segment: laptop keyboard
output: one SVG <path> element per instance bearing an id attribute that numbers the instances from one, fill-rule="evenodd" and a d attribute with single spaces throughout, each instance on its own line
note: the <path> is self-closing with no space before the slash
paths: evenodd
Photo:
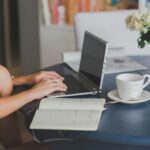
<path id="1" fill-rule="evenodd" d="M 65 91 L 66 94 L 79 93 L 89 92 L 90 90 L 91 85 L 86 81 L 85 80 L 85 79 L 80 78 L 80 81 L 79 81 L 74 77 L 70 75 L 66 75 L 65 77 L 64 75 L 64 82 L 67 86 L 68 87 L 66 93 Z M 86 86 L 83 85 L 86 84 Z"/>

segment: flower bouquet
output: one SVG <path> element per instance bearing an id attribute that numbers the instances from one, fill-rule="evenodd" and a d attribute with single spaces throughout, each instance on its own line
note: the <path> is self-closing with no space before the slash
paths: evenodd
<path id="1" fill-rule="evenodd" d="M 139 31 L 139 35 L 140 33 L 138 40 L 137 38 L 138 44 L 138 45 L 140 48 L 144 48 L 146 44 L 148 44 L 149 43 L 150 45 L 150 11 L 147 9 L 143 9 L 145 10 L 139 10 L 132 13 L 131 15 L 127 16 L 126 20 L 125 20 L 127 25 L 127 29 L 128 28 L 133 31 Z"/>

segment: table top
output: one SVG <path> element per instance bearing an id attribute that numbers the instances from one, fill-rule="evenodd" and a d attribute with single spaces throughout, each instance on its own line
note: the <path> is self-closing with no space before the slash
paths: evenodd
<path id="1" fill-rule="evenodd" d="M 32 131 L 30 130 L 35 137 L 40 141 L 44 141 L 53 139 L 58 138 L 63 139 L 84 139 L 96 141 L 104 141 L 118 143 L 122 144 L 145 145 L 149 145 L 150 147 L 150 101 L 145 102 L 137 104 L 132 104 L 132 105 L 120 103 L 112 104 L 106 104 L 106 108 L 107 108 L 103 113 L 101 119 L 98 130 L 93 132 L 89 131 L 90 132 L 72 132 L 68 131 L 64 132 L 47 130 L 36 130 Z M 104 78 L 103 88 L 101 96 L 105 98 L 108 103 L 110 100 L 107 95 L 108 92 L 116 88 L 115 78 L 117 74 L 107 74 Z M 33 117 L 35 111 L 38 107 L 38 102 L 34 102 L 32 103 L 27 105 L 21 109 L 25 116 L 27 127 L 29 128 L 30 123 Z M 138 71 L 138 73 L 150 73 L 150 61 L 149 56 L 135 56 L 137 57 L 132 57 L 136 60 L 147 67 L 149 69 L 145 71 Z M 62 67 L 61 64 L 54 66 L 45 69 L 47 70 L 51 70 L 51 69 L 55 70 L 59 73 L 61 73 L 61 71 Z M 150 86 L 149 85 L 146 89 L 146 90 L 150 90 Z"/>

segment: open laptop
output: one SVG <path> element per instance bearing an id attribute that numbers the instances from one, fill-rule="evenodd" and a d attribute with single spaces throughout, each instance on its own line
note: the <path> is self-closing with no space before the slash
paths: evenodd
<path id="1" fill-rule="evenodd" d="M 85 31 L 81 57 L 79 73 L 72 70 L 67 64 L 64 64 L 68 71 L 67 70 L 68 73 L 63 74 L 64 80 L 64 82 L 67 86 L 68 87 L 66 92 L 62 93 L 63 92 L 56 92 L 50 95 L 50 97 L 65 97 L 72 96 L 87 95 L 91 94 L 94 95 L 101 92 L 104 74 L 105 63 L 106 55 L 108 47 L 108 43 L 91 33 L 87 31 Z"/>

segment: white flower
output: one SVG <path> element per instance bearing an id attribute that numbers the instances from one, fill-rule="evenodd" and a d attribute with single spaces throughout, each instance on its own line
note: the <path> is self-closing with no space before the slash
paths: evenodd
<path id="1" fill-rule="evenodd" d="M 138 16 L 134 15 L 131 15 L 127 17 L 126 20 L 127 27 L 131 30 L 140 30 L 141 26 L 142 28 L 141 22 Z"/>
<path id="2" fill-rule="evenodd" d="M 144 48 L 146 44 L 148 44 L 149 43 L 150 45 L 150 38 L 149 40 L 150 34 L 150 11 L 147 9 L 142 9 L 144 10 L 139 10 L 133 13 L 128 16 L 127 17 L 125 20 L 126 24 L 128 29 L 135 31 L 138 31 L 139 32 L 139 36 L 137 40 L 138 41 L 138 45 L 140 48 Z"/>
<path id="3" fill-rule="evenodd" d="M 127 17 L 125 21 L 126 21 L 127 27 L 128 28 L 131 30 L 141 31 L 141 32 L 145 30 L 143 29 L 147 26 L 150 26 L 150 13 L 148 9 L 143 9 L 145 10 L 140 10 L 133 13 Z"/>
<path id="4" fill-rule="evenodd" d="M 146 16 L 148 17 L 145 18 L 145 24 L 148 26 L 150 26 L 150 14 Z"/>

